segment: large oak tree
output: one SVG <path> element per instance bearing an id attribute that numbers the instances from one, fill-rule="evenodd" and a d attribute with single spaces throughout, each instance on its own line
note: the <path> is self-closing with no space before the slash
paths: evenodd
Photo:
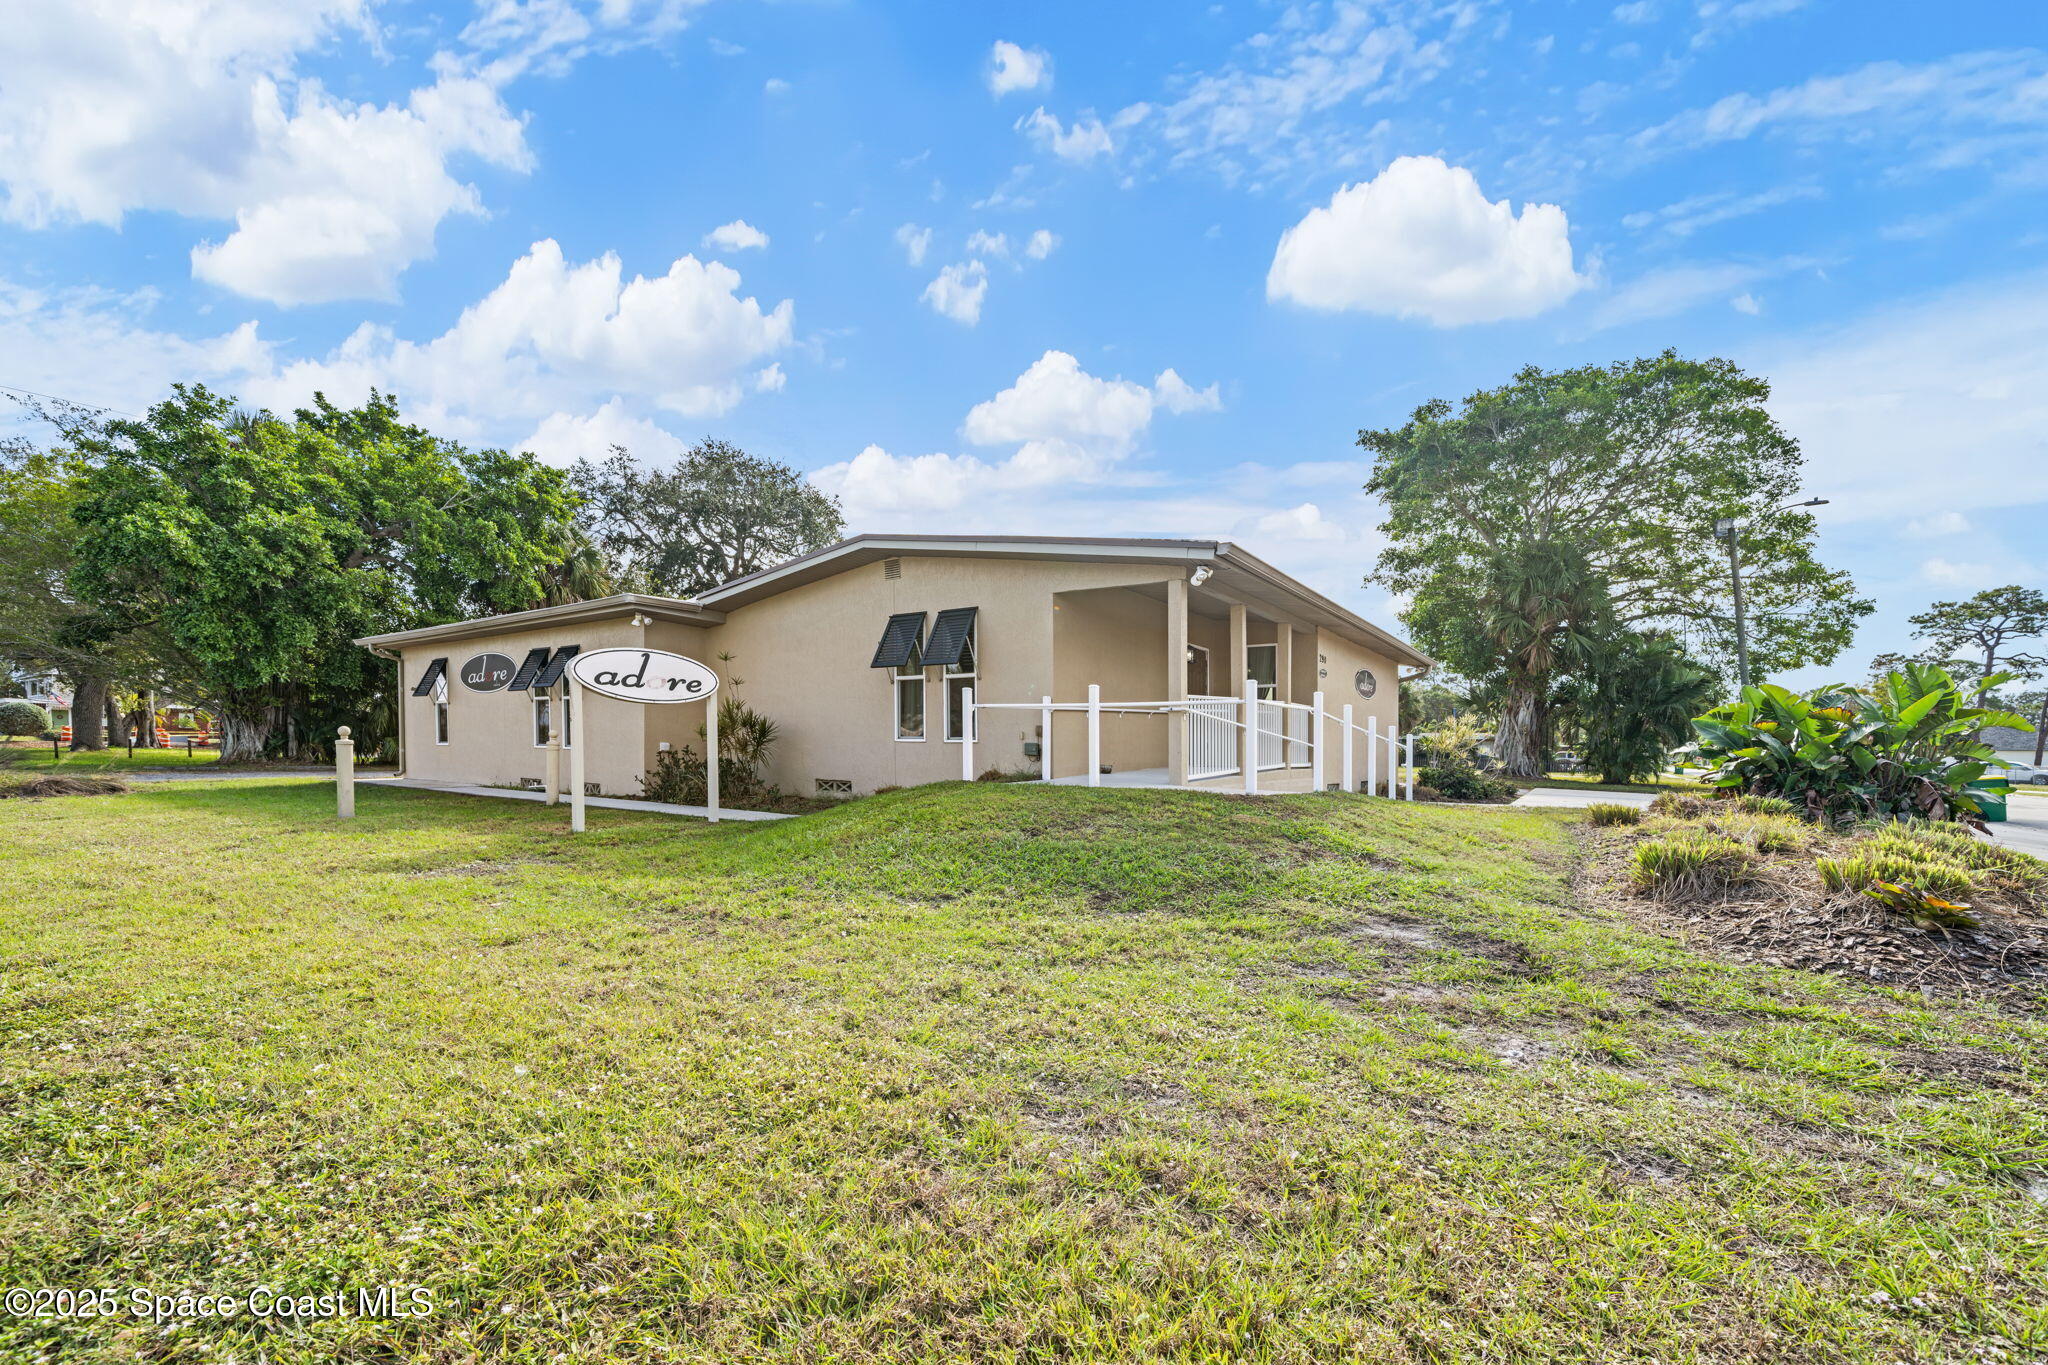
<path id="1" fill-rule="evenodd" d="M 1419 407 L 1405 426 L 1359 433 L 1375 464 L 1366 488 L 1385 502 L 1388 542 L 1371 579 L 1413 598 L 1406 620 L 1420 645 L 1463 676 L 1499 685 L 1505 702 L 1495 752 L 1508 772 L 1533 776 L 1543 771 L 1546 703 L 1553 683 L 1611 631 L 1658 629 L 1710 660 L 1734 652 L 1726 546 L 1711 535 L 1717 518 L 1739 517 L 1752 666 L 1757 673 L 1828 661 L 1849 642 L 1855 620 L 1869 611 L 1846 574 L 1816 560 L 1812 518 L 1778 508 L 1799 492 L 1801 452 L 1764 409 L 1769 386 L 1724 360 L 1691 361 L 1667 352 L 1631 362 L 1554 371 L 1526 367 L 1507 385 L 1473 394 L 1458 406 L 1438 399 Z"/>
<path id="2" fill-rule="evenodd" d="M 361 724 L 390 673 L 350 639 L 539 602 L 566 537 L 573 501 L 563 473 L 499 450 L 471 451 L 401 421 L 394 400 L 375 393 L 362 408 L 339 409 L 322 398 L 290 419 L 237 413 L 231 400 L 198 387 L 179 387 L 143 419 L 114 421 L 79 445 L 89 465 L 73 515 L 83 531 L 70 584 L 103 613 L 161 636 L 187 686 L 214 705 L 223 722 L 223 759 L 253 758 L 278 749 L 294 756 L 325 743 L 336 718 Z"/>

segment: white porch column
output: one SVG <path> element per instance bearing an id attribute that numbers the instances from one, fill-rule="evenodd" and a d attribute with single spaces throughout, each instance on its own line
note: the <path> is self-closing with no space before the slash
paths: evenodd
<path id="1" fill-rule="evenodd" d="M 1412 732 L 1406 738 L 1405 799 L 1412 802 L 1414 798 L 1414 736 Z"/>
<path id="2" fill-rule="evenodd" d="M 1245 604 L 1232 602 L 1229 609 L 1229 650 L 1228 671 L 1225 676 L 1236 681 L 1249 677 L 1248 645 L 1248 619 Z"/>
<path id="3" fill-rule="evenodd" d="M 583 690 L 572 671 L 569 677 L 568 695 L 573 716 L 584 731 L 583 742 L 572 744 L 569 751 L 571 832 L 582 832 L 586 829 L 585 753 L 590 740 L 591 730 L 583 702 Z"/>
<path id="4" fill-rule="evenodd" d="M 1188 744 L 1190 721 L 1186 710 L 1188 663 L 1188 581 L 1183 577 L 1174 577 L 1166 581 L 1166 662 L 1167 672 L 1165 698 L 1170 703 L 1180 703 L 1181 709 L 1167 713 L 1167 764 L 1170 783 L 1178 787 L 1188 782 Z"/>
<path id="5" fill-rule="evenodd" d="M 1101 716 L 1099 684 L 1091 683 L 1087 689 L 1087 759 L 1086 786 L 1095 787 L 1100 785 Z"/>
<path id="6" fill-rule="evenodd" d="M 974 690 L 971 686 L 962 689 L 963 731 L 961 740 L 962 780 L 971 782 L 975 779 L 974 744 L 975 727 Z"/>
<path id="7" fill-rule="evenodd" d="M 1341 763 L 1341 787 L 1347 793 L 1354 792 L 1354 758 L 1355 728 L 1353 720 L 1353 705 L 1347 702 L 1341 709 L 1342 750 Z"/>
<path id="8" fill-rule="evenodd" d="M 1242 682 L 1242 716 L 1244 723 L 1241 733 L 1241 764 L 1244 780 L 1245 794 L 1258 794 L 1259 725 L 1259 683 L 1247 675 Z"/>
<path id="9" fill-rule="evenodd" d="M 1283 702 L 1294 702 L 1298 699 L 1292 689 L 1293 675 L 1293 628 L 1290 623 L 1280 622 L 1275 626 L 1276 656 L 1276 697 Z M 1292 754 L 1286 756 L 1291 765 Z"/>

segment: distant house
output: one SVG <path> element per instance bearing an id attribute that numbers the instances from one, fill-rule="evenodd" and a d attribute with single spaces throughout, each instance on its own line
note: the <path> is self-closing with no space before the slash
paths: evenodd
<path id="1" fill-rule="evenodd" d="M 54 675 L 32 676 L 24 679 L 23 698 L 45 710 L 50 714 L 52 728 L 60 730 L 72 724 L 72 695 Z"/>
<path id="2" fill-rule="evenodd" d="M 1979 731 L 1979 740 L 1992 746 L 1999 759 L 2012 762 L 2034 763 L 2038 736 L 2032 731 L 2012 727 L 1996 726 Z"/>

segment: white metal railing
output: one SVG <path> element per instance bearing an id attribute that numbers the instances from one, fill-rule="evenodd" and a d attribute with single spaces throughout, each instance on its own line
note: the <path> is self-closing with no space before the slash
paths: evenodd
<path id="1" fill-rule="evenodd" d="M 1191 780 L 1206 779 L 1237 773 L 1239 767 L 1237 728 L 1234 717 L 1238 704 L 1233 698 L 1204 696 L 1190 698 L 1187 704 L 1187 741 L 1188 775 Z"/>
<path id="2" fill-rule="evenodd" d="M 1330 713 L 1320 690 L 1307 705 L 1260 698 L 1258 682 L 1247 678 L 1241 697 L 1198 696 L 1182 700 L 1104 703 L 1098 684 L 1089 684 L 1084 703 L 1057 703 L 1048 695 L 1033 703 L 991 703 L 978 701 L 973 688 L 962 689 L 966 737 L 961 743 L 962 777 L 974 780 L 978 713 L 983 710 L 1037 710 L 1040 714 L 1041 771 L 1049 781 L 1053 772 L 1054 717 L 1061 712 L 1085 715 L 1085 785 L 1100 786 L 1102 715 L 1186 715 L 1188 780 L 1243 773 L 1245 793 L 1257 794 L 1259 773 L 1284 766 L 1309 767 L 1312 790 L 1360 791 L 1395 799 L 1414 800 L 1414 736 L 1400 735 L 1392 725 L 1382 734 L 1375 717 L 1357 725 L 1350 702 Z M 1358 782 L 1354 757 L 1362 744 L 1366 762 L 1365 781 Z M 1382 749 L 1385 757 L 1385 783 L 1381 783 Z"/>

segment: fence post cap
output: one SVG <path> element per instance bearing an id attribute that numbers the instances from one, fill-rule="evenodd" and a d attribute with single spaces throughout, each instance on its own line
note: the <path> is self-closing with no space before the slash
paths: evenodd
<path id="1" fill-rule="evenodd" d="M 339 739 L 346 740 L 352 735 L 351 727 L 344 725 L 339 727 L 337 733 Z"/>

